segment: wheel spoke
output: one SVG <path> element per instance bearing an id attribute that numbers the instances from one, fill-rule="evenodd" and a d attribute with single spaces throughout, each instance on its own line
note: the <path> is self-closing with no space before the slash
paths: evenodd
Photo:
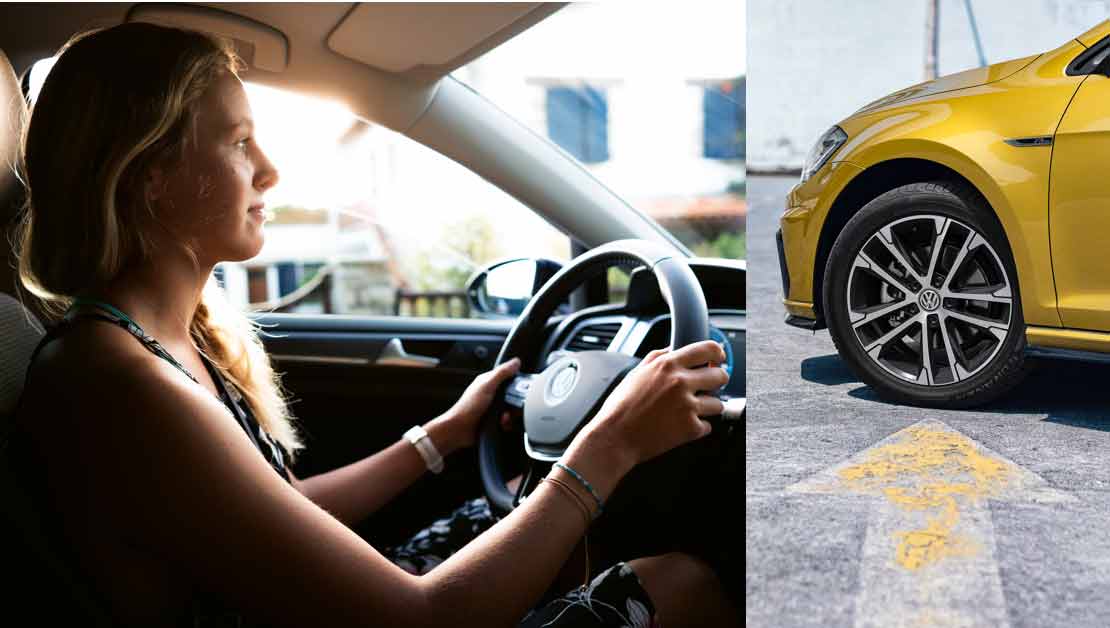
<path id="1" fill-rule="evenodd" d="M 937 217 L 938 221 L 943 220 L 943 225 L 940 232 L 935 238 L 928 267 L 925 276 L 926 281 L 931 282 L 938 261 L 943 247 L 944 240 L 947 235 L 949 227 L 952 222 L 950 219 L 944 219 Z"/>
<path id="2" fill-rule="evenodd" d="M 867 255 L 861 251 L 857 257 L 855 264 L 856 268 L 864 268 L 878 276 L 881 279 L 904 293 L 908 295 L 914 293 L 905 284 L 895 278 L 883 268 L 872 260 Z"/>
<path id="3" fill-rule="evenodd" d="M 917 272 L 893 241 L 893 234 L 890 227 L 888 226 L 878 232 L 878 239 L 887 249 L 899 264 L 905 268 L 907 273 L 913 276 L 919 283 L 926 284 L 926 279 L 917 273 Z"/>
<path id="4" fill-rule="evenodd" d="M 858 316 L 852 320 L 851 325 L 855 328 L 873 321 L 887 315 L 913 303 L 913 299 L 907 296 L 901 300 L 887 303 L 879 306 L 875 306 L 871 309 L 861 311 L 859 310 L 850 311 L 850 315 Z"/>
<path id="5" fill-rule="evenodd" d="M 992 292 L 958 292 L 946 290 L 941 293 L 942 298 L 948 298 L 978 301 L 995 303 L 1012 304 L 1012 299 L 1007 288 L 1002 295 L 997 294 L 1003 290 Z"/>
<path id="6" fill-rule="evenodd" d="M 932 385 L 934 380 L 932 371 L 931 350 L 929 339 L 928 316 L 921 316 L 921 333 L 922 365 L 927 386 Z M 921 378 L 919 377 L 919 383 Z"/>
<path id="7" fill-rule="evenodd" d="M 920 315 L 908 318 L 907 320 L 877 339 L 865 346 L 864 350 L 869 353 L 875 348 L 881 347 L 893 339 L 905 333 L 913 324 L 919 320 Z"/>
<path id="8" fill-rule="evenodd" d="M 952 280 L 957 274 L 967 254 L 981 239 L 977 234 L 967 236 L 961 246 L 956 258 L 943 281 L 940 288 L 942 292 L 947 291 Z"/>
<path id="9" fill-rule="evenodd" d="M 993 332 L 999 330 L 1003 332 L 1003 337 L 1009 326 L 1004 323 L 994 320 L 946 309 L 944 315 L 964 322 L 977 327 L 987 329 Z"/>
<path id="10" fill-rule="evenodd" d="M 939 328 L 942 342 L 943 342 L 951 373 L 955 382 L 962 380 L 956 367 L 958 366 L 954 350 L 953 340 L 950 338 L 944 315 L 939 316 Z"/>

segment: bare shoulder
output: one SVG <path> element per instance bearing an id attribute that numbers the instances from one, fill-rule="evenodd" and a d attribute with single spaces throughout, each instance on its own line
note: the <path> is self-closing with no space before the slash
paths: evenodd
<path id="1" fill-rule="evenodd" d="M 181 394 L 160 361 L 124 330 L 114 326 L 90 321 L 77 323 L 61 337 L 45 345 L 34 362 L 23 400 L 22 421 L 35 436 L 48 436 L 53 429 L 80 430 L 82 423 L 94 423 L 102 430 L 113 426 L 103 418 L 125 416 L 121 412 L 125 407 L 143 399 L 145 394 L 136 398 L 137 393 L 156 390 L 166 394 L 167 401 L 176 393 Z"/>
<path id="2" fill-rule="evenodd" d="M 211 509 L 214 503 L 196 499 L 199 494 L 212 493 L 212 485 L 222 487 L 226 500 L 233 501 L 277 477 L 223 404 L 167 362 L 153 354 L 122 328 L 86 320 L 66 332 L 62 337 L 45 346 L 32 371 L 20 418 L 36 445 L 61 501 L 89 499 L 104 506 L 92 514 L 104 523 L 131 529 L 135 534 L 155 536 L 166 532 L 167 521 L 186 521 Z M 172 503 L 152 497 L 176 493 Z"/>

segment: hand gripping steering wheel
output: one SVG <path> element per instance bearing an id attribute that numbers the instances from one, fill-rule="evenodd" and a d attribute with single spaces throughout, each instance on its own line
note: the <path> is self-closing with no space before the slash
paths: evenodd
<path id="1" fill-rule="evenodd" d="M 614 388 L 641 359 L 613 351 L 583 351 L 564 356 L 544 367 L 538 363 L 547 319 L 575 288 L 619 262 L 645 266 L 653 273 L 670 311 L 672 323 L 670 349 L 674 350 L 709 338 L 708 311 L 701 286 L 685 260 L 668 247 L 650 241 L 629 239 L 610 242 L 584 253 L 553 276 L 530 301 L 509 333 L 496 360 L 497 366 L 518 356 L 522 361 L 519 373 L 495 399 L 483 420 L 478 443 L 480 473 L 488 501 L 496 513 L 503 515 L 514 509 L 540 480 L 540 469 L 558 460 L 581 427 L 591 419 Z M 529 467 L 515 494 L 508 490 L 500 459 L 510 445 L 508 435 L 501 429 L 499 419 L 507 404 L 523 408 L 525 430 L 523 446 L 529 460 Z"/>

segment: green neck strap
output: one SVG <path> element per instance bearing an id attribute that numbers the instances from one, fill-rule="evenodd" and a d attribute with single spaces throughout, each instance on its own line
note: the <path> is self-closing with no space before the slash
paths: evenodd
<path id="1" fill-rule="evenodd" d="M 146 335 L 141 326 L 123 312 L 109 304 L 104 302 L 80 297 L 76 297 L 73 301 L 67 313 L 77 307 L 84 306 L 93 306 L 104 310 L 112 314 L 134 328 L 142 336 Z"/>
<path id="2" fill-rule="evenodd" d="M 134 335 L 156 355 L 177 368 L 195 382 L 199 381 L 155 339 L 147 335 L 140 325 L 120 310 L 107 303 L 87 298 L 76 297 L 64 316 L 68 319 L 75 309 L 84 306 L 89 306 L 101 309 L 113 315 L 126 325 L 129 331 Z"/>

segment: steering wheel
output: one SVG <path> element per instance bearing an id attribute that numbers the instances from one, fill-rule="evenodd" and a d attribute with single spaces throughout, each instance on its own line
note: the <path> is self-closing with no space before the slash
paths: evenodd
<path id="1" fill-rule="evenodd" d="M 651 241 L 628 239 L 609 242 L 581 255 L 549 279 L 527 305 L 509 333 L 497 357 L 495 366 L 519 356 L 521 364 L 518 374 L 496 398 L 483 420 L 478 442 L 480 474 L 488 501 L 495 512 L 502 516 L 516 507 L 539 481 L 546 468 L 559 459 L 581 427 L 591 419 L 611 392 L 640 359 L 614 351 L 583 351 L 564 356 L 544 368 L 539 362 L 547 319 L 575 288 L 616 264 L 627 263 L 645 266 L 653 273 L 670 311 L 672 323 L 670 349 L 709 339 L 708 310 L 700 284 L 686 262 L 671 249 Z M 515 493 L 509 491 L 500 461 L 511 444 L 498 419 L 508 404 L 523 409 L 525 431 L 522 445 L 529 461 L 529 467 Z"/>

